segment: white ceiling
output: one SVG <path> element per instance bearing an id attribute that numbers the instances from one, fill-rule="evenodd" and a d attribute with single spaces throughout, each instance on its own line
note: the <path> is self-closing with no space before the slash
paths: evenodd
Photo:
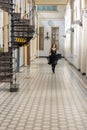
<path id="1" fill-rule="evenodd" d="M 69 0 L 35 0 L 35 4 L 38 5 L 58 5 L 58 11 L 53 12 L 49 11 L 48 12 L 46 11 L 38 11 L 39 18 L 42 19 L 64 19 L 65 12 L 66 8 L 66 6 Z"/>
<path id="2" fill-rule="evenodd" d="M 39 18 L 42 19 L 64 19 L 64 18 L 66 7 L 65 5 L 58 5 L 58 11 L 38 11 Z"/>

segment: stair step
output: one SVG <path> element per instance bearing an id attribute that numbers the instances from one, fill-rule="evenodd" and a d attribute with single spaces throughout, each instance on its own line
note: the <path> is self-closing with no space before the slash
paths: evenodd
<path id="1" fill-rule="evenodd" d="M 3 73 L 1 72 L 6 73 L 10 73 L 11 71 L 11 74 L 13 69 L 5 69 L 7 70 L 3 69 L 0 69 L 0 73 Z"/>
<path id="2" fill-rule="evenodd" d="M 8 67 L 13 64 L 12 62 L 8 62 L 0 61 L 0 66 L 6 67 L 7 66 Z"/>
<path id="3" fill-rule="evenodd" d="M 2 79 L 4 80 L 0 80 L 0 82 L 12 82 L 12 78 L 11 80 L 7 79 L 6 80 Z"/>

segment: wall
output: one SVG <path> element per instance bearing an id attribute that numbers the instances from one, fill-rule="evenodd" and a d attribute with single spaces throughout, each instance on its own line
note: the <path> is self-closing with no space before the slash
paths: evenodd
<path id="1" fill-rule="evenodd" d="M 49 19 L 45 19 L 44 21 L 44 19 L 40 19 L 39 26 L 45 27 L 44 28 L 44 51 L 40 51 L 39 54 L 41 56 L 48 56 L 49 51 L 51 44 L 51 27 L 59 27 L 59 47 L 62 54 L 64 57 L 64 40 L 62 36 L 63 34 L 64 36 L 64 20 L 50 19 L 52 25 L 49 25 Z M 47 31 L 48 33 L 49 31 L 49 35 L 50 39 L 46 40 L 48 39 L 45 39 Z"/>
<path id="2" fill-rule="evenodd" d="M 68 17 L 68 12 L 70 12 L 70 8 L 69 10 L 70 7 L 72 11 L 71 14 L 73 17 L 73 19 L 70 26 L 71 28 L 73 24 L 74 31 L 73 33 L 71 32 L 73 35 L 72 34 L 70 38 L 68 35 L 69 35 L 66 31 L 65 47 L 65 51 L 67 55 L 65 55 L 67 60 L 73 64 L 77 69 L 81 71 L 82 74 L 86 74 L 87 77 L 87 39 L 86 41 L 87 37 L 87 10 L 85 15 L 84 10 L 83 13 L 80 12 L 83 10 L 87 7 L 87 0 L 77 0 L 73 1 L 71 6 L 69 6 L 71 7 L 67 6 L 65 18 L 65 28 L 67 27 L 68 30 L 68 27 L 66 26 L 67 22 L 67 19 L 70 19 L 69 15 Z M 80 20 L 82 23 L 82 27 L 81 24 L 79 24 Z M 72 45 L 71 48 L 69 48 L 69 46 Z M 71 49 L 72 50 L 70 54 L 70 49 Z M 68 45 L 69 45 L 68 48 L 67 45 Z"/>
<path id="3" fill-rule="evenodd" d="M 77 0 L 73 1 L 72 5 L 71 6 L 69 2 L 66 9 L 65 21 L 66 35 L 65 46 L 67 46 L 68 46 L 68 48 L 66 47 L 65 50 L 65 51 L 67 55 L 66 54 L 66 59 L 71 63 L 78 69 L 81 69 L 81 54 L 82 50 L 81 52 L 82 46 L 81 48 L 82 42 L 82 28 L 83 27 L 79 26 L 78 22 L 76 25 L 75 21 L 80 20 L 81 15 L 80 14 L 80 1 Z M 70 35 L 68 34 L 66 30 L 70 30 L 68 29 L 73 28 L 74 31 L 72 33 L 72 29 L 69 31 Z M 68 27 L 68 22 L 66 21 L 69 21 L 69 25 Z"/>

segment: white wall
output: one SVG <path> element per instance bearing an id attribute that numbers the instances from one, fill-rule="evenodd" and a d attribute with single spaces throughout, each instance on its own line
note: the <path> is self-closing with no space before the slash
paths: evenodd
<path id="1" fill-rule="evenodd" d="M 87 77 L 87 39 L 86 41 L 87 37 L 87 18 L 84 16 L 81 17 L 81 8 L 80 10 L 81 6 L 83 10 L 85 6 L 85 5 L 84 1 L 85 3 L 87 0 L 83 0 L 79 1 L 80 0 L 77 0 L 73 1 L 73 9 L 71 13 L 72 14 L 74 19 L 73 20 L 71 24 L 71 27 L 73 23 L 75 23 L 76 20 L 80 20 L 80 16 L 82 21 L 82 26 L 79 26 L 79 24 L 74 24 L 74 28 L 74 32 L 71 32 L 71 34 L 74 34 L 70 36 L 72 37 L 67 36 L 69 35 L 66 31 L 65 47 L 65 51 L 67 55 L 65 55 L 67 60 L 73 64 L 78 70 L 81 70 L 81 73 L 86 74 Z M 67 20 L 71 18 L 72 17 L 69 17 L 70 8 L 67 6 L 66 14 L 65 17 L 65 28 L 68 29 L 68 25 L 67 27 L 66 24 L 68 24 Z M 71 48 L 72 52 L 71 50 L 71 54 L 69 50 L 70 50 L 69 46 L 72 45 Z M 73 11 L 73 15 L 72 13 Z"/>
<path id="2" fill-rule="evenodd" d="M 81 19 L 80 18 L 80 14 L 79 11 L 80 13 L 79 7 L 80 9 L 80 5 L 78 1 L 79 0 L 75 0 L 77 1 L 74 1 L 74 10 L 71 9 L 71 7 L 69 3 L 68 3 L 66 11 L 65 20 L 65 27 L 66 37 L 65 46 L 66 46 L 65 50 L 66 54 L 65 55 L 66 59 L 70 62 L 78 69 L 80 69 L 81 63 L 81 59 L 79 58 L 81 58 L 80 54 L 81 48 L 81 41 L 82 40 L 78 39 L 82 37 L 81 32 L 81 28 L 79 25 L 75 25 L 75 23 L 73 27 L 74 27 L 74 32 L 70 31 L 66 31 L 69 30 L 72 26 L 72 22 L 73 24 L 72 18 L 72 14 L 73 16 L 74 21 L 77 20 Z M 72 12 L 72 10 L 73 11 L 73 15 Z M 77 7 L 78 4 L 78 9 Z M 69 20 L 69 25 L 68 23 Z"/>
<path id="3" fill-rule="evenodd" d="M 62 34 L 63 36 L 65 31 L 64 30 L 65 25 L 64 24 L 64 20 L 50 19 L 52 23 L 52 26 L 49 25 L 48 22 L 49 24 L 49 19 L 40 19 L 40 21 L 39 26 L 44 27 L 44 50 L 42 51 L 40 51 L 39 55 L 42 56 L 47 56 L 48 55 L 51 44 L 51 27 L 59 27 L 59 47 L 62 54 L 63 56 L 64 54 L 64 40 L 62 36 Z M 49 35 L 50 39 L 49 40 L 45 39 L 47 31 L 48 33 L 49 31 Z"/>

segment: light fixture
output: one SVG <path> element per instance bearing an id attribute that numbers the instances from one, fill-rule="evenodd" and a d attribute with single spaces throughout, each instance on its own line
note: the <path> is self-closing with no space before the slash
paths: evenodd
<path id="1" fill-rule="evenodd" d="M 48 25 L 52 27 L 54 24 L 52 20 L 49 20 L 48 23 Z"/>
<path id="2" fill-rule="evenodd" d="M 50 37 L 48 36 L 48 32 L 47 33 L 46 32 L 47 36 L 44 38 L 48 40 Z"/>
<path id="3" fill-rule="evenodd" d="M 67 33 L 74 32 L 74 28 L 71 27 L 67 29 L 66 32 Z"/>
<path id="4" fill-rule="evenodd" d="M 87 18 L 87 8 L 84 8 L 83 10 L 82 8 L 81 15 Z"/>
<path id="5" fill-rule="evenodd" d="M 82 26 L 82 20 L 80 19 L 73 22 L 75 23 L 72 24 L 78 24 L 76 25 Z"/>
<path id="6" fill-rule="evenodd" d="M 62 35 L 63 38 L 66 38 L 66 35 Z"/>
<path id="7" fill-rule="evenodd" d="M 74 32 L 74 28 L 72 27 L 71 26 L 69 30 L 72 32 Z"/>

